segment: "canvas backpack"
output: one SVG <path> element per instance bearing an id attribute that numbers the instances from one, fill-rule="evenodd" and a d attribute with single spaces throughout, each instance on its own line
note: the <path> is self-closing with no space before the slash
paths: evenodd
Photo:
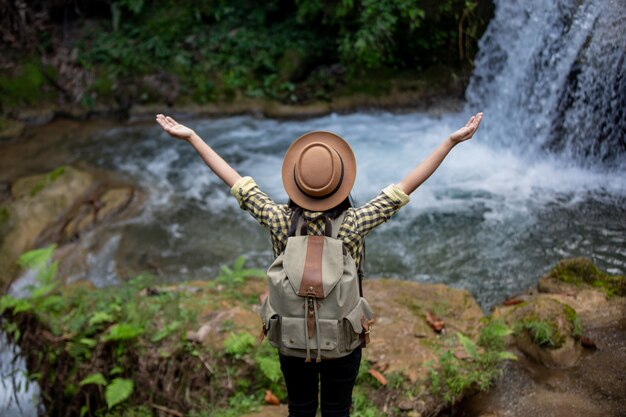
<path id="1" fill-rule="evenodd" d="M 283 355 L 305 358 L 310 363 L 312 356 L 317 361 L 345 356 L 361 345 L 368 343 L 373 314 L 368 302 L 362 296 L 359 273 L 354 260 L 337 237 L 345 212 L 332 221 L 325 216 L 325 236 L 310 236 L 306 233 L 308 224 L 302 216 L 301 210 L 296 209 L 292 215 L 289 235 L 284 252 L 277 257 L 267 271 L 269 294 L 262 305 L 260 312 L 263 323 L 263 334 L 267 336 L 270 344 L 278 348 Z"/>

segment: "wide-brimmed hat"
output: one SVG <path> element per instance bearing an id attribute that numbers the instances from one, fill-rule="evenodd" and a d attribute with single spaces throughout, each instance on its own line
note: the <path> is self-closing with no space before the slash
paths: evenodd
<path id="1" fill-rule="evenodd" d="M 323 131 L 314 131 L 303 135 L 294 141 L 285 154 L 282 167 L 282 178 L 285 189 L 288 195 L 296 204 L 305 209 L 313 211 L 325 211 L 337 206 L 347 198 L 353 186 L 356 174 L 356 161 L 352 149 L 346 141 L 334 133 Z"/>

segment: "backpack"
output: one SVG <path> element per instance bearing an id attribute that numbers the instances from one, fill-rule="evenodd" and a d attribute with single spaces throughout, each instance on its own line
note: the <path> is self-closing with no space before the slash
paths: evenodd
<path id="1" fill-rule="evenodd" d="M 285 251 L 277 257 L 267 270 L 269 295 L 262 304 L 260 314 L 264 325 L 261 339 L 266 336 L 272 346 L 277 347 L 283 355 L 306 358 L 309 363 L 313 355 L 316 360 L 339 358 L 368 343 L 373 314 L 368 302 L 362 296 L 359 273 L 354 260 L 337 237 L 345 212 L 332 221 L 325 216 L 325 236 L 310 236 L 306 234 L 308 224 L 301 215 L 301 209 L 295 209 L 292 217 Z"/>

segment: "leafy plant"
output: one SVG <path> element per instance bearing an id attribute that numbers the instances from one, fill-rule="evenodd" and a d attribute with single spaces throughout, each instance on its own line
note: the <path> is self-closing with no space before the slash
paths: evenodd
<path id="1" fill-rule="evenodd" d="M 224 346 L 225 353 L 233 356 L 238 359 L 247 354 L 251 352 L 256 343 L 255 337 L 246 332 L 236 334 L 232 332 L 225 341 Z"/>
<path id="2" fill-rule="evenodd" d="M 92 374 L 88 376 L 79 382 L 79 385 L 83 386 L 81 385 L 93 384 L 106 386 L 107 384 L 106 380 L 102 374 L 98 372 L 99 373 Z"/>
<path id="3" fill-rule="evenodd" d="M 555 348 L 560 346 L 563 342 L 563 336 L 553 330 L 551 324 L 544 320 L 534 319 L 526 319 L 518 324 L 517 331 L 526 331 L 534 343 L 539 346 Z"/>
<path id="4" fill-rule="evenodd" d="M 133 390 L 134 385 L 132 380 L 120 378 L 115 378 L 106 388 L 105 395 L 106 401 L 109 409 L 122 402 L 126 400 L 131 394 Z"/>
<path id="5" fill-rule="evenodd" d="M 238 285 L 244 283 L 246 278 L 251 277 L 258 277 L 260 278 L 265 277 L 265 271 L 255 268 L 244 268 L 246 260 L 245 256 L 241 255 L 234 262 L 232 268 L 228 266 L 224 265 L 220 268 L 220 273 L 216 279 L 216 281 L 225 285 L 232 291 Z"/>
<path id="6" fill-rule="evenodd" d="M 516 356 L 504 350 L 504 338 L 513 332 L 501 320 L 489 320 L 480 332 L 478 343 L 461 333 L 457 333 L 458 341 L 470 357 L 469 361 L 460 360 L 451 350 L 445 350 L 439 355 L 437 365 L 430 360 L 426 365 L 428 372 L 430 385 L 433 393 L 441 396 L 446 403 L 452 403 L 463 393 L 472 387 L 476 387 L 481 390 L 487 389 L 499 372 L 498 365 L 505 360 L 517 360 Z"/>

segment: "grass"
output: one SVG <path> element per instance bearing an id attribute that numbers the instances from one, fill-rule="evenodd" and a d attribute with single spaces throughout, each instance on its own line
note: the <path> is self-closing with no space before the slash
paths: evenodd
<path id="1" fill-rule="evenodd" d="M 236 402 L 238 410 L 250 409 L 245 404 L 260 404 L 265 389 L 270 389 L 281 398 L 285 397 L 277 354 L 267 343 L 259 346 L 252 334 L 238 333 L 231 322 L 232 335 L 227 339 L 223 350 L 214 353 L 209 346 L 189 342 L 186 331 L 198 328 L 199 313 L 228 307 L 232 293 L 245 282 L 244 260 L 238 260 L 225 279 L 236 279 L 227 292 L 218 290 L 225 283 L 214 281 L 192 294 L 181 291 L 163 291 L 155 286 L 155 276 L 141 275 L 119 286 L 96 289 L 83 284 L 61 285 L 56 276 L 58 262 L 51 262 L 55 246 L 27 252 L 20 257 L 19 264 L 37 272 L 37 284 L 31 287 L 31 297 L 19 299 L 6 295 L 0 297 L 0 311 L 2 327 L 12 341 L 31 354 L 34 366 L 42 372 L 35 376 L 43 391 L 50 394 L 45 408 L 52 413 L 63 411 L 77 415 L 143 415 L 148 411 L 140 405 L 152 402 L 166 406 L 185 404 L 186 412 L 204 406 L 196 402 L 197 398 L 212 397 L 211 416 L 228 416 Z M 233 387 L 223 386 L 232 379 L 239 382 Z M 234 395 L 244 396 L 248 399 L 228 400 Z"/>

